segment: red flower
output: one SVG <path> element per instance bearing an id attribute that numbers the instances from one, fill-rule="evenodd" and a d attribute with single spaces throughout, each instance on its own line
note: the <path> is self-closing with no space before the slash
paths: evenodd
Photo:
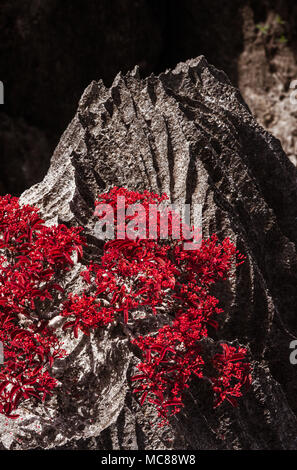
<path id="1" fill-rule="evenodd" d="M 83 241 L 80 236 L 80 228 L 68 228 L 62 225 L 46 227 L 38 215 L 38 210 L 31 206 L 19 206 L 19 200 L 8 195 L 0 198 L 0 340 L 3 344 L 4 354 L 4 363 L 0 369 L 0 412 L 11 418 L 17 418 L 18 414 L 12 414 L 21 401 L 32 398 L 39 399 L 44 401 L 56 386 L 58 382 L 48 373 L 55 359 L 63 357 L 65 354 L 56 336 L 48 329 L 46 320 L 40 321 L 40 314 L 44 307 L 44 303 L 52 302 L 58 293 L 63 293 L 63 289 L 57 280 L 62 273 L 68 271 L 73 264 L 72 256 L 75 252 L 81 257 Z M 26 317 L 26 327 L 22 327 L 21 317 Z"/>
<path id="2" fill-rule="evenodd" d="M 91 329 L 101 327 L 113 321 L 128 322 L 130 312 L 142 308 L 157 314 L 159 310 L 166 311 L 172 318 L 172 323 L 161 328 L 156 334 L 137 338 L 132 341 L 143 351 L 143 358 L 137 367 L 141 373 L 132 377 L 132 381 L 139 383 L 133 392 L 140 394 L 140 405 L 148 401 L 155 405 L 161 418 L 161 424 L 166 423 L 169 416 L 178 413 L 183 405 L 183 398 L 193 376 L 205 378 L 205 359 L 200 340 L 207 337 L 211 328 L 218 328 L 219 324 L 214 317 L 223 312 L 218 306 L 219 300 L 209 294 L 209 287 L 217 281 L 226 279 L 229 275 L 232 263 L 237 254 L 237 264 L 241 264 L 244 257 L 237 252 L 235 247 L 228 238 L 219 243 L 216 234 L 208 240 L 203 241 L 199 249 L 186 251 L 183 244 L 183 237 L 177 240 L 161 240 L 159 217 L 157 231 L 157 239 L 129 239 L 126 235 L 123 239 L 110 241 L 105 244 L 101 264 L 91 265 L 82 275 L 88 284 L 87 291 L 80 297 L 70 298 L 63 308 L 61 315 L 72 318 L 63 328 L 73 328 L 75 336 L 79 328 L 88 335 Z M 237 353 L 234 347 L 223 344 L 223 355 L 217 355 L 212 359 L 213 365 L 217 371 L 217 377 L 208 377 L 215 394 L 215 407 L 226 399 L 235 407 L 237 397 L 241 396 L 249 380 L 249 365 L 245 362 L 246 350 L 240 347 Z M 148 192 L 139 193 L 122 188 L 115 187 L 107 193 L 99 195 L 96 205 L 99 214 L 100 204 L 109 204 L 114 208 L 115 218 L 117 213 L 117 196 L 125 196 L 125 209 L 130 204 L 141 203 L 145 209 L 145 223 L 149 218 L 149 204 L 160 204 L 168 199 L 166 195 L 159 196 Z M 121 229 L 121 236 L 126 233 L 125 226 L 132 219 L 129 215 Z M 173 216 L 169 216 L 169 226 L 173 225 Z"/>

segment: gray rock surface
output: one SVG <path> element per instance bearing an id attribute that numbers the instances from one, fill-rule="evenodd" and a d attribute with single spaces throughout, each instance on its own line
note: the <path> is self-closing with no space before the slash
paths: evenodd
<path id="1" fill-rule="evenodd" d="M 226 313 L 221 316 L 218 338 L 238 342 L 249 347 L 253 372 L 253 385 L 236 409 L 226 404 L 213 411 L 211 394 L 197 381 L 193 382 L 183 412 L 173 420 L 169 429 L 150 425 L 157 420 L 154 411 L 147 407 L 141 407 L 132 395 L 128 377 L 137 359 L 125 331 L 112 327 L 91 336 L 65 340 L 65 346 L 71 354 L 56 367 L 55 372 L 61 384 L 58 394 L 45 406 L 26 405 L 21 411 L 23 420 L 12 422 L 0 417 L 0 439 L 4 448 L 117 449 L 297 449 L 297 369 L 289 361 L 289 342 L 296 337 L 297 274 L 297 172 L 284 153 L 279 142 L 256 122 L 238 91 L 230 83 L 226 75 L 209 64 L 204 57 L 200 56 L 164 73 L 141 80 L 136 69 L 126 76 L 118 75 L 108 90 L 101 81 L 91 83 L 81 98 L 76 115 L 63 135 L 53 156 L 50 169 L 45 179 L 22 194 L 22 201 L 38 206 L 49 223 L 62 222 L 85 226 L 89 245 L 83 262 L 99 257 L 102 247 L 94 235 L 93 203 L 97 193 L 115 185 L 169 193 L 172 202 L 203 203 L 203 232 L 205 237 L 216 231 L 220 237 L 229 236 L 247 257 L 245 264 L 238 268 L 236 280 L 217 287 L 217 294 Z M 77 275 L 82 267 L 78 265 L 76 271 L 67 281 L 69 290 L 79 292 L 82 287 Z M 59 328 L 59 320 L 55 318 L 51 321 Z"/>
<path id="2" fill-rule="evenodd" d="M 139 64 L 142 76 L 147 76 L 152 72 L 157 74 L 181 61 L 204 54 L 213 65 L 225 71 L 233 84 L 239 88 L 245 100 L 260 123 L 280 140 L 286 153 L 293 163 L 297 164 L 297 149 L 296 102 L 290 100 L 291 93 L 290 84 L 297 79 L 297 0 L 198 0 L 163 0 L 159 3 L 145 0 L 117 0 L 109 1 L 87 0 L 63 0 L 2 0 L 0 22 L 0 80 L 4 82 L 5 94 L 4 105 L 0 105 L 0 142 L 7 142 L 7 116 L 11 122 L 13 143 L 9 147 L 9 154 L 0 148 L 0 193 L 20 194 L 31 185 L 41 181 L 48 169 L 51 155 L 62 133 L 74 115 L 78 100 L 86 86 L 94 79 L 102 78 L 109 87 L 118 71 L 126 72 Z M 36 135 L 38 131 L 43 141 L 43 152 L 38 152 L 40 144 Z M 21 134 L 25 127 L 26 135 Z M 24 166 L 24 160 L 30 164 Z"/>
<path id="3" fill-rule="evenodd" d="M 297 6 L 295 1 L 294 5 L 287 5 L 287 11 L 291 13 L 286 16 L 286 20 L 280 15 L 278 7 L 266 4 L 266 14 L 262 16 L 263 22 L 257 23 L 256 16 L 251 7 L 247 5 L 243 8 L 243 50 L 238 59 L 238 77 L 237 84 L 243 96 L 259 123 L 280 140 L 287 155 L 294 165 L 297 165 L 297 107 L 296 92 L 297 84 L 296 80 L 297 76 L 296 46 L 292 40 L 292 33 L 296 30 L 296 26 L 292 27 L 296 16 L 294 12 Z"/>

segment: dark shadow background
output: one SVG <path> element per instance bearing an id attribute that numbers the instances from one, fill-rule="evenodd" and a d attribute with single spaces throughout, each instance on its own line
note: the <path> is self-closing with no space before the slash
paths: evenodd
<path id="1" fill-rule="evenodd" d="M 74 115 L 78 101 L 85 87 L 93 80 L 103 79 L 106 85 L 110 85 L 118 71 L 125 72 L 139 63 L 142 76 L 163 71 L 181 61 L 203 54 L 207 57 L 208 61 L 226 72 L 233 83 L 237 84 L 238 59 L 243 49 L 243 7 L 247 5 L 254 11 L 255 21 L 264 21 L 270 8 L 277 8 L 280 13 L 290 24 L 293 41 L 296 28 L 296 1 L 241 0 L 34 0 L 2 0 L 0 7 L 0 79 L 5 85 L 5 104 L 0 106 L 0 195 L 8 192 L 18 196 L 23 190 L 42 179 L 48 169 L 50 157 L 61 135 Z"/>

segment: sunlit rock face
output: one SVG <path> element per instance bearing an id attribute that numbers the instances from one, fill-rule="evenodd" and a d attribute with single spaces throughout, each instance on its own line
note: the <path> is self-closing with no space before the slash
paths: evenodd
<path id="1" fill-rule="evenodd" d="M 129 378 L 132 368 L 138 360 L 124 330 L 112 327 L 86 337 L 64 339 L 69 358 L 61 360 L 53 372 L 61 384 L 55 396 L 47 403 L 37 406 L 32 403 L 20 409 L 21 419 L 14 421 L 0 417 L 0 435 L 3 448 L 18 449 L 38 448 L 105 449 L 297 449 L 297 435 L 296 368 L 289 362 L 290 342 L 296 337 L 297 271 L 296 245 L 297 239 L 297 174 L 278 141 L 258 124 L 236 88 L 232 86 L 225 73 L 211 66 L 204 57 L 200 56 L 160 75 L 141 79 L 137 69 L 126 75 L 119 74 L 109 89 L 100 81 L 91 83 L 82 96 L 75 116 L 64 133 L 53 155 L 50 168 L 44 180 L 23 193 L 20 201 L 38 206 L 47 222 L 84 226 L 88 244 L 82 263 L 67 280 L 68 291 L 80 293 L 82 287 L 79 272 L 90 259 L 99 260 L 103 243 L 95 237 L 94 201 L 97 194 L 116 185 L 134 189 L 168 193 L 172 202 L 202 204 L 204 238 L 215 232 L 222 238 L 228 235 L 247 259 L 231 282 L 217 286 L 215 291 L 225 312 L 219 319 L 220 325 L 216 338 L 239 343 L 249 348 L 253 380 L 250 390 L 240 401 L 238 408 L 224 405 L 214 410 L 210 392 L 198 380 L 193 380 L 183 411 L 171 421 L 170 427 L 158 428 L 155 410 L 146 406 L 141 407 L 133 395 Z M 166 313 L 151 322 L 152 331 L 166 319 Z M 59 332 L 59 321 L 53 317 L 52 324 Z"/>

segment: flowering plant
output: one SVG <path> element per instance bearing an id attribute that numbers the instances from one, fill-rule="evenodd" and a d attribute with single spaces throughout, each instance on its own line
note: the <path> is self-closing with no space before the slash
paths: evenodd
<path id="1" fill-rule="evenodd" d="M 245 361 L 247 350 L 241 347 L 237 350 L 232 346 L 222 343 L 223 354 L 217 354 L 211 358 L 213 374 L 207 378 L 202 341 L 208 337 L 211 328 L 218 328 L 216 317 L 222 310 L 218 305 L 218 300 L 209 293 L 211 285 L 230 276 L 232 263 L 242 264 L 244 257 L 237 252 L 235 247 L 227 237 L 220 244 L 216 235 L 202 242 L 198 250 L 184 250 L 182 234 L 178 240 L 162 240 L 159 229 L 157 239 L 140 238 L 130 239 L 124 229 L 133 218 L 130 214 L 125 219 L 121 227 L 121 239 L 107 241 L 100 264 L 92 264 L 82 274 L 92 295 L 85 292 L 82 297 L 75 296 L 68 299 L 61 314 L 69 319 L 63 328 L 72 328 L 76 336 L 79 329 L 88 335 L 90 330 L 116 321 L 127 323 L 133 311 L 142 310 L 156 314 L 161 311 L 166 312 L 168 316 L 168 324 L 159 329 L 157 333 L 131 339 L 133 343 L 142 351 L 143 359 L 137 366 L 140 372 L 131 378 L 132 382 L 137 383 L 133 393 L 140 394 L 141 405 L 147 400 L 156 406 L 162 424 L 167 422 L 169 416 L 178 413 L 183 405 L 183 397 L 193 375 L 201 379 L 206 378 L 212 386 L 215 396 L 215 407 L 226 400 L 236 407 L 236 399 L 241 397 L 250 380 L 249 364 Z M 109 204 L 116 210 L 117 196 L 125 197 L 125 209 L 132 203 L 141 203 L 144 210 L 142 217 L 149 218 L 149 205 L 153 203 L 158 204 L 168 199 L 166 195 L 159 196 L 148 192 L 140 193 L 121 188 L 113 188 L 110 192 L 99 195 L 96 205 L 98 217 L 100 213 L 100 204 Z M 171 214 L 168 225 L 173 226 L 175 218 Z"/>
<path id="2" fill-rule="evenodd" d="M 0 412 L 11 418 L 17 418 L 18 414 L 12 414 L 20 402 L 33 397 L 44 401 L 57 385 L 57 381 L 51 376 L 50 371 L 55 359 L 63 357 L 65 353 L 58 339 L 48 326 L 45 311 L 50 310 L 59 292 L 63 294 L 63 288 L 59 282 L 60 276 L 73 267 L 72 253 L 77 252 L 81 257 L 83 241 L 80 236 L 80 228 L 68 228 L 63 225 L 46 227 L 43 220 L 39 217 L 37 209 L 26 205 L 21 208 L 18 198 L 8 195 L 0 198 L 0 338 L 4 351 L 4 363 L 0 370 Z"/>
<path id="3" fill-rule="evenodd" d="M 108 204 L 116 211 L 119 195 L 124 203 L 124 218 L 120 225 L 120 238 L 106 242 L 100 262 L 91 264 L 81 274 L 85 281 L 85 291 L 80 295 L 66 295 L 62 285 L 62 276 L 74 266 L 73 254 L 82 259 L 84 241 L 81 236 L 81 228 L 68 228 L 64 225 L 47 227 L 34 207 L 20 205 L 18 199 L 8 196 L 0 197 L 0 340 L 4 344 L 5 360 L 0 372 L 0 412 L 11 418 L 19 417 L 14 412 L 20 402 L 29 398 L 45 400 L 58 384 L 50 372 L 54 360 L 66 356 L 62 345 L 53 331 L 49 328 L 47 312 L 59 304 L 61 317 L 65 318 L 63 331 L 72 331 L 76 339 L 80 331 L 87 335 L 96 328 L 102 328 L 111 323 L 128 323 L 137 311 L 159 315 L 167 315 L 168 322 L 155 333 L 132 338 L 132 343 L 139 348 L 143 358 L 137 365 L 138 372 L 131 378 L 134 393 L 140 396 L 140 405 L 148 401 L 156 407 L 162 424 L 167 423 L 169 417 L 179 412 L 183 406 L 184 397 L 193 376 L 208 380 L 214 392 L 214 407 L 228 400 L 234 407 L 251 380 L 246 348 L 220 343 L 221 352 L 207 358 L 202 342 L 219 326 L 217 315 L 222 313 L 218 299 L 210 293 L 211 285 L 230 276 L 233 265 L 243 263 L 243 257 L 227 237 L 220 242 L 215 234 L 202 242 L 197 249 L 185 250 L 183 230 L 178 238 L 163 239 L 160 227 L 160 216 L 157 215 L 157 230 L 155 239 L 149 238 L 147 228 L 143 238 L 133 234 L 133 214 L 127 210 L 130 204 L 141 204 L 141 221 L 148 222 L 150 205 L 165 203 L 168 198 L 165 194 L 160 196 L 146 191 L 142 193 L 115 187 L 108 192 L 99 195 L 96 204 L 96 216 L 102 217 L 100 209 Z M 168 228 L 175 228 L 176 220 L 174 214 L 168 214 Z M 211 362 L 211 374 L 205 362 Z"/>

